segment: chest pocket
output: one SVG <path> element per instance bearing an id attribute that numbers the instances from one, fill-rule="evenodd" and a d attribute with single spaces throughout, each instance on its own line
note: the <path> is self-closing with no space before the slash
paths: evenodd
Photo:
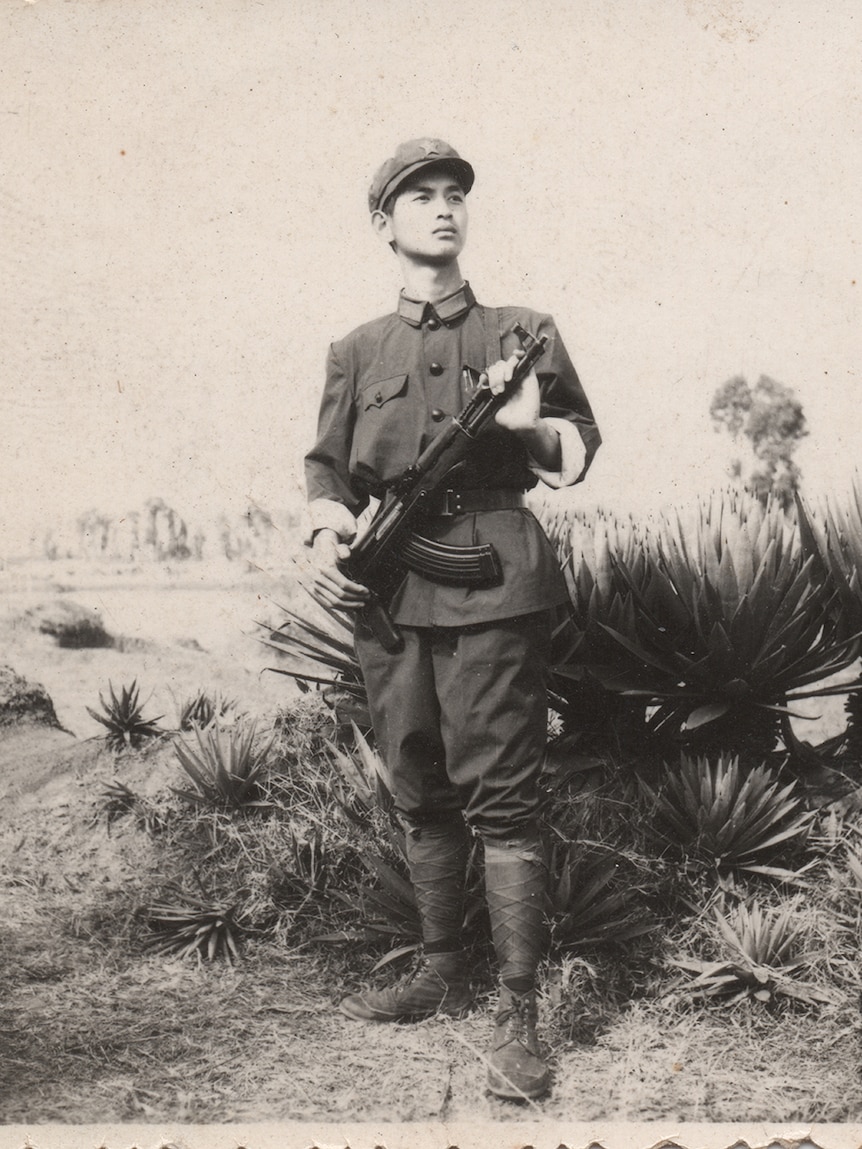
<path id="1" fill-rule="evenodd" d="M 422 423 L 415 408 L 415 399 L 410 393 L 407 374 L 402 374 L 369 382 L 362 386 L 357 397 L 357 418 L 352 449 L 351 470 L 362 475 L 366 483 L 371 476 L 385 483 L 397 477 L 415 460 Z"/>
<path id="2" fill-rule="evenodd" d="M 408 375 L 402 374 L 380 381 L 371 382 L 365 385 L 361 391 L 360 402 L 361 409 L 366 411 L 372 408 L 381 408 L 385 403 L 394 398 L 405 393 Z"/>

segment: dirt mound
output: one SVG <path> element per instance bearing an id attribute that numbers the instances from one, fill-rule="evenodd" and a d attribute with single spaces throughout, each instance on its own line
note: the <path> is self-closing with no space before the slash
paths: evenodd
<path id="1" fill-rule="evenodd" d="M 0 666 L 0 730 L 23 723 L 60 728 L 57 718 L 52 701 L 42 685 L 32 683 L 20 676 L 10 666 Z"/>
<path id="2" fill-rule="evenodd" d="M 106 630 L 98 611 L 84 606 L 68 598 L 58 598 L 34 606 L 25 611 L 22 618 L 25 623 L 41 633 L 53 636 L 60 647 L 75 649 L 111 647 L 114 640 Z"/>
<path id="3" fill-rule="evenodd" d="M 53 703 L 43 686 L 31 682 L 16 673 L 11 667 L 1 666 L 0 671 L 0 798 L 7 804 L 23 794 L 36 792 L 53 776 L 66 776 L 68 768 L 64 753 L 74 742 L 73 737 L 62 728 L 56 716 Z"/>

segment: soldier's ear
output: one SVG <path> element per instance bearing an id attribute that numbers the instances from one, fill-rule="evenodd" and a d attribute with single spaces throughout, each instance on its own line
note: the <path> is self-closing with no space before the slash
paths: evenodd
<path id="1" fill-rule="evenodd" d="M 375 210 L 371 216 L 371 221 L 372 227 L 375 232 L 382 240 L 388 244 L 393 251 L 396 250 L 394 238 L 392 232 L 390 220 L 390 216 L 380 210 Z"/>
<path id="2" fill-rule="evenodd" d="M 371 221 L 372 227 L 376 234 L 388 241 L 391 240 L 391 229 L 389 216 L 380 210 L 376 210 L 371 215 Z"/>

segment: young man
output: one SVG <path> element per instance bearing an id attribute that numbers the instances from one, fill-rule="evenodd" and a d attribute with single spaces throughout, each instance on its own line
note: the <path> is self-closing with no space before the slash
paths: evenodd
<path id="1" fill-rule="evenodd" d="M 543 759 L 547 721 L 546 685 L 551 611 L 567 600 L 566 588 L 550 544 L 522 497 L 539 479 L 557 488 L 581 481 L 601 440 L 574 368 L 550 317 L 521 308 L 483 309 L 462 277 L 458 261 L 468 232 L 466 198 L 474 182 L 473 168 L 440 139 L 418 139 L 402 144 L 374 177 L 369 196 L 372 228 L 398 257 L 404 284 L 396 312 L 360 327 L 330 348 L 316 444 L 306 458 L 315 596 L 325 606 L 361 610 L 369 593 L 340 569 L 356 536 L 356 516 L 406 469 L 468 399 L 461 368 L 471 366 L 494 392 L 501 392 L 521 354 L 514 324 L 548 340 L 543 356 L 449 480 L 422 523 L 422 535 L 453 546 L 493 545 L 503 576 L 489 585 L 458 585 L 410 570 L 390 609 L 404 639 L 402 650 L 387 653 L 360 620 L 356 629 L 356 649 L 366 684 L 374 728 L 406 836 L 408 863 L 422 924 L 426 964 L 406 986 L 346 996 L 339 1007 L 350 1018 L 380 1022 L 465 1011 L 471 1003 L 469 971 L 461 943 L 465 871 L 472 831 L 483 839 L 486 893 L 502 984 L 489 1066 L 489 1088 L 500 1097 L 537 1097 L 547 1090 L 549 1075 L 536 1036 L 535 976 L 543 951 L 545 874 L 537 824 L 537 781 Z"/>

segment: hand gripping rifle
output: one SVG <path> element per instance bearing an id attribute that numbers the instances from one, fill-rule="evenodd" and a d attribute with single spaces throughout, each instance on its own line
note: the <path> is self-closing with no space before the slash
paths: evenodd
<path id="1" fill-rule="evenodd" d="M 394 652 L 402 648 L 403 638 L 386 609 L 410 567 L 444 578 L 456 566 L 473 583 L 487 582 L 500 575 L 499 560 L 492 546 L 452 547 L 415 535 L 413 528 L 433 503 L 433 496 L 456 465 L 468 456 L 478 435 L 521 384 L 544 352 L 547 337 L 535 338 L 518 323 L 513 328 L 525 353 L 515 366 L 512 377 L 499 394 L 493 394 L 487 386 L 480 387 L 460 413 L 453 417 L 416 460 L 390 487 L 390 492 L 376 511 L 367 530 L 341 566 L 348 578 L 367 587 L 372 595 L 359 614 L 386 651 Z M 475 384 L 475 374 L 467 366 L 463 369 L 471 386 Z"/>

